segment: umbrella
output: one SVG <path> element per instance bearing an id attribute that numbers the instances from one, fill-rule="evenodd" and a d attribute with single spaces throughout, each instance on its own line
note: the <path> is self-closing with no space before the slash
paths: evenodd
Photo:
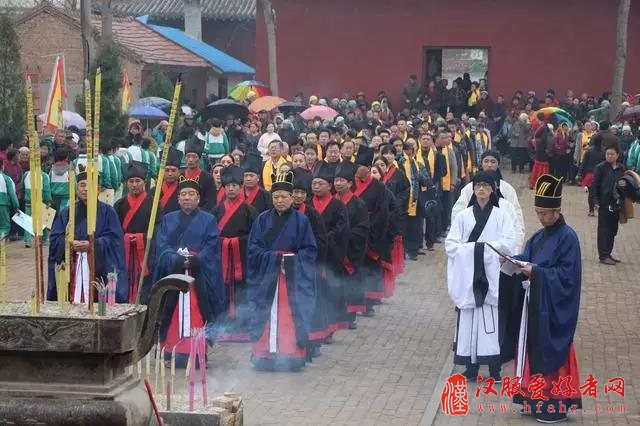
<path id="1" fill-rule="evenodd" d="M 79 114 L 71 111 L 63 110 L 63 127 L 67 128 L 73 126 L 77 127 L 79 129 L 86 129 L 86 123 L 84 118 Z M 46 118 L 44 112 L 37 117 L 43 122 Z"/>
<path id="2" fill-rule="evenodd" d="M 636 105 L 625 108 L 626 109 L 622 112 L 621 119 L 624 120 L 635 120 L 640 119 L 640 105 Z"/>
<path id="3" fill-rule="evenodd" d="M 249 110 L 252 112 L 257 112 L 265 110 L 266 111 L 270 111 L 274 109 L 286 101 L 285 99 L 275 96 L 264 96 L 258 98 L 252 102 L 249 106 Z"/>
<path id="4" fill-rule="evenodd" d="M 206 106 L 202 114 L 205 119 L 213 117 L 221 119 L 226 119 L 230 114 L 236 118 L 246 118 L 249 112 L 247 106 L 232 99 L 221 99 Z"/>
<path id="5" fill-rule="evenodd" d="M 278 108 L 279 111 L 285 114 L 295 113 L 299 113 L 305 110 L 307 107 L 298 102 L 291 101 L 287 101 L 279 105 Z"/>
<path id="6" fill-rule="evenodd" d="M 144 97 L 146 98 L 141 98 L 136 101 L 132 104 L 132 107 L 139 106 L 148 106 L 163 109 L 169 108 L 172 104 L 172 102 L 166 99 L 158 97 Z"/>
<path id="7" fill-rule="evenodd" d="M 255 80 L 248 80 L 240 83 L 233 87 L 229 93 L 229 97 L 241 102 L 245 100 L 248 96 L 249 91 L 253 91 L 256 95 L 256 97 L 260 97 L 264 96 L 271 95 L 270 89 L 263 83 L 259 81 Z"/>
<path id="8" fill-rule="evenodd" d="M 128 109 L 128 116 L 133 117 L 140 119 L 145 119 L 149 120 L 158 119 L 167 119 L 168 115 L 160 109 L 155 107 L 149 106 L 134 106 Z"/>
<path id="9" fill-rule="evenodd" d="M 301 113 L 301 117 L 306 120 L 311 120 L 316 117 L 320 117 L 322 119 L 335 118 L 339 113 L 333 109 L 329 107 L 320 105 L 316 105 L 308 108 Z"/>
<path id="10" fill-rule="evenodd" d="M 533 124 L 537 123 L 537 117 L 538 113 L 542 112 L 545 116 L 545 120 L 557 126 L 560 122 L 565 122 L 572 126 L 574 120 L 571 114 L 565 110 L 557 107 L 546 107 L 531 113 L 530 116 L 531 123 Z"/>

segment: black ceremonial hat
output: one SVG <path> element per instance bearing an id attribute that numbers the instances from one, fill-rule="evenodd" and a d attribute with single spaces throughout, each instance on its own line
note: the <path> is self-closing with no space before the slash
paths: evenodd
<path id="1" fill-rule="evenodd" d="M 199 194 L 200 190 L 199 181 L 199 176 L 193 179 L 186 178 L 184 175 L 181 175 L 179 179 L 179 191 L 183 190 L 184 189 L 195 189 Z"/>
<path id="2" fill-rule="evenodd" d="M 298 167 L 292 171 L 294 175 L 293 180 L 293 189 L 303 190 L 309 194 L 311 193 L 312 176 L 311 172 L 302 168 Z"/>
<path id="3" fill-rule="evenodd" d="M 125 171 L 125 179 L 127 180 L 133 178 L 139 178 L 143 180 L 146 179 L 146 169 L 142 165 L 135 161 L 131 161 L 131 162 L 127 164 Z"/>
<path id="4" fill-rule="evenodd" d="M 374 152 L 372 148 L 367 147 L 363 145 L 360 145 L 356 158 L 356 164 L 368 167 L 372 167 L 374 156 Z"/>
<path id="5" fill-rule="evenodd" d="M 194 153 L 198 155 L 199 156 L 201 156 L 204 150 L 204 142 L 199 140 L 197 137 L 193 136 L 185 142 L 185 155 L 189 153 Z"/>
<path id="6" fill-rule="evenodd" d="M 273 183 L 271 188 L 271 192 L 280 191 L 286 191 L 292 194 L 293 188 L 293 174 L 290 170 L 289 172 L 278 174 L 275 178 L 272 176 Z"/>
<path id="7" fill-rule="evenodd" d="M 333 183 L 334 175 L 335 168 L 331 165 L 327 163 L 323 162 L 322 164 L 317 171 L 317 172 L 314 177 L 314 179 L 316 178 L 324 180 L 329 183 L 331 184 Z"/>
<path id="8" fill-rule="evenodd" d="M 220 176 L 222 185 L 225 186 L 229 184 L 234 183 L 239 185 L 243 185 L 243 170 L 238 166 L 234 165 L 230 165 L 227 167 L 223 167 L 220 171 Z"/>
<path id="9" fill-rule="evenodd" d="M 558 179 L 551 175 L 546 174 L 541 176 L 540 176 L 536 182 L 535 191 L 534 205 L 536 208 L 551 209 L 557 209 L 561 207 L 562 193 L 562 179 Z"/>
<path id="10" fill-rule="evenodd" d="M 170 146 L 169 150 L 166 163 L 166 166 L 171 166 L 175 167 L 180 168 L 182 160 L 183 154 L 182 152 Z"/>
<path id="11" fill-rule="evenodd" d="M 342 161 L 336 170 L 334 177 L 336 178 L 340 177 L 345 179 L 349 181 L 353 181 L 355 177 L 356 171 L 358 166 L 354 164 L 349 161 Z"/>
<path id="12" fill-rule="evenodd" d="M 242 163 L 243 172 L 246 173 L 250 172 L 256 174 L 260 176 L 262 172 L 263 166 L 262 162 L 262 158 L 259 153 L 249 151 L 245 156 Z"/>

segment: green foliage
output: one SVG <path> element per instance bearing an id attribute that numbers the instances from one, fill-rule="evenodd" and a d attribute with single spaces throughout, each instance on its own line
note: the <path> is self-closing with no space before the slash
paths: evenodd
<path id="1" fill-rule="evenodd" d="M 141 93 L 140 97 L 160 97 L 165 99 L 172 100 L 173 97 L 174 85 L 169 78 L 166 72 L 164 72 L 157 62 L 153 67 L 151 75 L 147 84 Z"/>
<path id="2" fill-rule="evenodd" d="M 90 80 L 92 91 L 92 99 L 95 95 L 95 75 L 97 67 L 100 67 L 102 78 L 101 82 L 100 139 L 106 141 L 115 136 L 122 136 L 126 131 L 127 116 L 121 112 L 121 88 L 123 75 L 119 59 L 120 53 L 117 46 L 113 43 L 108 43 L 100 46 L 99 50 L 91 69 L 90 76 Z"/>
<path id="3" fill-rule="evenodd" d="M 24 133 L 26 109 L 25 83 L 21 61 L 19 39 L 12 21 L 7 16 L 0 16 L 0 133 L 0 137 L 9 137 L 16 145 Z"/>

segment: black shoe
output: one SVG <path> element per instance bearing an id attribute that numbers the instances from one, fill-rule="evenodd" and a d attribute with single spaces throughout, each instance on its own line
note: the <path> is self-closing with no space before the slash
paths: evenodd
<path id="1" fill-rule="evenodd" d="M 426 247 L 427 251 L 434 251 L 434 247 L 435 246 L 431 245 Z"/>
<path id="2" fill-rule="evenodd" d="M 422 250 L 418 250 L 417 253 L 419 255 L 425 255 L 426 253 Z"/>
<path id="3" fill-rule="evenodd" d="M 478 371 L 479 371 L 478 367 L 467 367 L 467 369 L 462 373 L 465 378 L 470 382 L 476 382 L 478 379 Z"/>
<path id="4" fill-rule="evenodd" d="M 600 259 L 600 263 L 607 265 L 609 265 L 614 266 L 618 264 L 612 259 L 608 257 L 606 258 Z"/>
<path id="5" fill-rule="evenodd" d="M 417 261 L 418 260 L 418 256 L 415 254 L 411 254 L 413 255 L 408 255 L 408 259 L 413 261 Z"/>
<path id="6" fill-rule="evenodd" d="M 490 378 L 494 379 L 494 383 L 497 384 L 502 383 L 502 378 L 500 374 L 501 373 L 491 373 L 490 376 Z"/>
<path id="7" fill-rule="evenodd" d="M 332 333 L 324 339 L 324 343 L 327 344 L 333 344 L 334 342 L 333 333 Z"/>
<path id="8" fill-rule="evenodd" d="M 618 259 L 613 257 L 613 256 L 610 255 L 609 258 L 610 259 L 614 261 L 616 263 L 621 263 L 621 260 Z"/>
<path id="9" fill-rule="evenodd" d="M 536 421 L 546 424 L 552 424 L 567 421 L 567 417 L 566 413 L 548 413 L 543 411 L 536 415 Z"/>
<path id="10" fill-rule="evenodd" d="M 318 345 L 313 345 L 310 349 L 310 354 L 311 358 L 316 358 L 320 356 L 321 355 L 320 346 Z"/>
<path id="11" fill-rule="evenodd" d="M 375 312 L 373 307 L 368 306 L 365 312 L 362 313 L 362 315 L 366 317 L 370 317 L 374 316 Z"/>

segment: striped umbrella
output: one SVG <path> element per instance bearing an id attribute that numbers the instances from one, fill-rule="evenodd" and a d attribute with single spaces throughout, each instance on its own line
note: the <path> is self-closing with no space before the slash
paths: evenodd
<path id="1" fill-rule="evenodd" d="M 254 92 L 257 97 L 271 95 L 270 89 L 263 83 L 259 81 L 255 80 L 248 80 L 240 83 L 233 87 L 229 93 L 229 97 L 241 102 L 245 101 L 247 99 L 249 92 Z"/>

